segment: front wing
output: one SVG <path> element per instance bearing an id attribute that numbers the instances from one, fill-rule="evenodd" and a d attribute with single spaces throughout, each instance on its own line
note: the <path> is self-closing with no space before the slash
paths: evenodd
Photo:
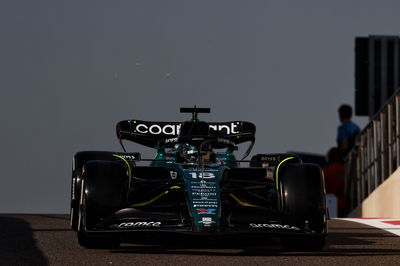
<path id="1" fill-rule="evenodd" d="M 193 226 L 191 219 L 183 217 L 179 214 L 175 213 L 153 212 L 148 212 L 139 210 L 132 208 L 127 208 L 117 212 L 100 222 L 93 229 L 84 228 L 85 234 L 132 234 L 140 232 L 156 232 L 160 233 L 167 232 L 172 232 L 184 234 L 201 235 L 219 235 L 242 234 L 255 234 L 297 237 L 309 237 L 326 235 L 326 232 L 318 233 L 310 229 L 306 220 L 286 216 L 283 214 L 275 211 L 271 211 L 267 213 L 264 211 L 257 215 L 248 216 L 231 213 L 221 217 L 218 227 L 199 227 Z M 212 223 L 205 214 L 202 220 L 205 223 Z"/>

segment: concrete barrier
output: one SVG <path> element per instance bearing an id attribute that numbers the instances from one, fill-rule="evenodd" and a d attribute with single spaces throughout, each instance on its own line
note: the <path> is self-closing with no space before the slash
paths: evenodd
<path id="1" fill-rule="evenodd" d="M 366 198 L 362 203 L 362 204 L 352 211 L 347 217 L 355 217 L 370 218 L 374 217 L 383 218 L 400 218 L 400 167 L 397 170 Z"/>

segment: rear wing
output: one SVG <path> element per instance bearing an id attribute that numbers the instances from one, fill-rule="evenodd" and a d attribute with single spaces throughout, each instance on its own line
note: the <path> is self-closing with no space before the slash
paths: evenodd
<path id="1" fill-rule="evenodd" d="M 180 122 L 155 122 L 135 120 L 124 120 L 117 123 L 116 130 L 117 136 L 120 141 L 125 140 L 129 140 L 148 147 L 157 148 L 159 141 L 171 138 L 178 137 L 182 123 Z M 230 122 L 213 122 L 209 123 L 210 131 L 210 135 L 231 140 L 236 144 L 242 143 L 248 141 L 255 141 L 255 134 L 256 128 L 253 123 L 242 121 L 234 121 Z"/>

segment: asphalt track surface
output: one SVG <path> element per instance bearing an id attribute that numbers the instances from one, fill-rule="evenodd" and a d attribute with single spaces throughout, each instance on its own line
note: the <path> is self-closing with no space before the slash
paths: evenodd
<path id="1" fill-rule="evenodd" d="M 400 265 L 400 237 L 373 227 L 349 221 L 339 220 L 329 220 L 329 236 L 327 246 L 320 252 L 287 252 L 283 250 L 278 239 L 265 239 L 265 243 L 244 243 L 243 239 L 217 241 L 209 241 L 202 243 L 190 243 L 194 241 L 178 241 L 143 244 L 123 244 L 119 249 L 103 250 L 88 250 L 79 246 L 75 233 L 69 229 L 69 219 L 67 215 L 32 215 L 2 214 L 0 218 L 0 265 Z"/>

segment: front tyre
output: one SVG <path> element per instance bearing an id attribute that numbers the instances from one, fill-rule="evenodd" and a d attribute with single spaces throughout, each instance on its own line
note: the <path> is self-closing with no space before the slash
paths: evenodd
<path id="1" fill-rule="evenodd" d="M 73 230 L 76 231 L 78 230 L 79 218 L 79 209 L 81 198 L 81 186 L 83 175 L 82 176 L 83 167 L 85 163 L 91 160 L 107 160 L 111 161 L 116 160 L 112 152 L 96 151 L 82 151 L 75 154 L 73 158 L 72 165 L 71 191 L 70 219 L 70 223 Z"/>
<path id="2" fill-rule="evenodd" d="M 102 161 L 88 161 L 83 167 L 83 179 L 81 189 L 81 197 L 78 233 L 78 238 L 80 245 L 89 248 L 113 248 L 119 246 L 119 239 L 113 236 L 107 235 L 100 235 L 96 231 L 104 219 L 113 214 L 118 210 L 123 208 L 126 201 L 126 194 L 128 183 L 128 176 L 124 165 L 118 162 Z"/>
<path id="3" fill-rule="evenodd" d="M 324 179 L 321 168 L 314 164 L 303 163 L 305 164 L 289 164 L 285 165 L 280 169 L 278 174 L 279 178 L 279 189 L 281 209 L 285 216 L 285 224 L 293 224 L 305 229 L 305 235 L 301 235 L 291 238 L 282 238 L 282 243 L 285 249 L 294 250 L 321 250 L 325 245 L 327 232 L 326 205 Z"/>
<path id="4" fill-rule="evenodd" d="M 86 202 L 85 196 L 84 195 L 82 199 L 83 203 L 83 206 L 82 204 L 81 209 L 79 212 L 79 224 L 77 232 L 78 242 L 81 246 L 90 249 L 107 249 L 118 248 L 120 244 L 120 241 L 118 237 L 110 236 L 95 236 L 91 235 L 84 231 L 84 229 L 86 226 L 85 220 L 86 220 L 84 208 L 84 206 Z M 82 189 L 84 189 L 84 185 L 83 184 Z"/>

